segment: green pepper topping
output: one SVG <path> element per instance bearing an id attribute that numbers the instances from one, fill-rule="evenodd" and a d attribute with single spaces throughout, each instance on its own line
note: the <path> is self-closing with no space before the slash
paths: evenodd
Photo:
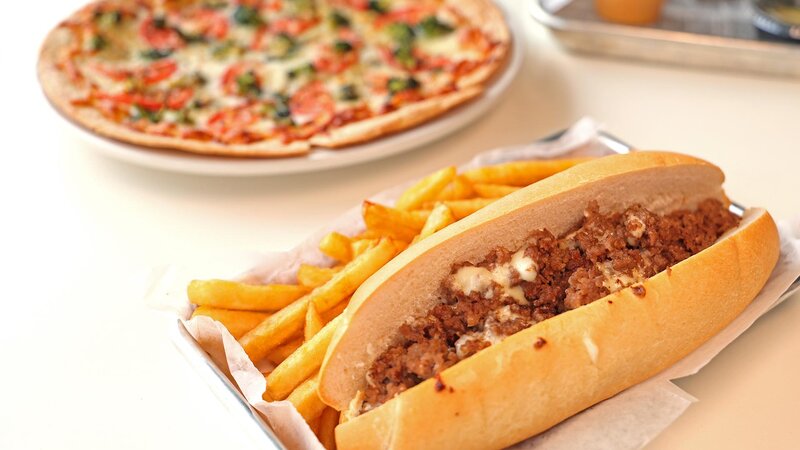
<path id="1" fill-rule="evenodd" d="M 290 80 L 293 80 L 301 76 L 314 74 L 316 70 L 312 63 L 308 63 L 290 70 L 287 75 Z"/>
<path id="2" fill-rule="evenodd" d="M 121 12 L 117 10 L 109 11 L 96 10 L 93 15 L 93 19 L 96 23 L 102 27 L 111 27 L 120 23 L 121 23 L 123 17 L 122 16 Z"/>
<path id="3" fill-rule="evenodd" d="M 273 59 L 284 59 L 295 53 L 299 47 L 296 39 L 288 34 L 284 33 L 280 33 L 270 40 L 269 47 L 269 57 Z"/>
<path id="4" fill-rule="evenodd" d="M 175 30 L 183 41 L 188 44 L 196 43 L 201 42 L 206 42 L 207 40 L 205 36 L 201 34 L 190 34 L 185 32 L 178 28 L 175 28 Z"/>
<path id="5" fill-rule="evenodd" d="M 420 83 L 413 77 L 403 78 L 391 77 L 387 82 L 387 88 L 390 94 L 393 95 L 403 91 L 417 89 L 420 87 Z"/>
<path id="6" fill-rule="evenodd" d="M 329 15 L 329 21 L 333 29 L 344 28 L 349 28 L 351 25 L 350 19 L 338 10 L 333 10 Z"/>
<path id="7" fill-rule="evenodd" d="M 395 43 L 399 45 L 410 45 L 415 40 L 415 33 L 412 27 L 407 24 L 398 22 L 389 24 L 386 28 L 386 31 Z"/>
<path id="8" fill-rule="evenodd" d="M 100 34 L 95 34 L 97 35 L 92 36 L 90 43 L 90 49 L 93 51 L 100 51 L 106 49 L 109 43 L 105 37 Z"/>
<path id="9" fill-rule="evenodd" d="M 220 9 L 225 8 L 228 4 L 229 3 L 225 0 L 207 0 L 203 2 L 203 6 L 213 9 Z"/>
<path id="10" fill-rule="evenodd" d="M 293 16 L 309 16 L 307 15 L 315 16 L 317 7 L 314 0 L 290 0 L 288 3 L 289 9 Z"/>
<path id="11" fill-rule="evenodd" d="M 336 53 L 341 55 L 348 53 L 354 49 L 353 45 L 350 42 L 342 40 L 337 40 L 333 45 L 333 49 Z"/>
<path id="12" fill-rule="evenodd" d="M 263 24 L 263 21 L 261 17 L 257 8 L 245 5 L 238 5 L 233 14 L 233 18 L 235 22 L 242 25 L 251 26 L 258 26 Z"/>
<path id="13" fill-rule="evenodd" d="M 252 96 L 259 97 L 262 91 L 255 73 L 251 70 L 244 73 L 236 77 L 237 91 L 239 95 L 246 96 Z"/>
<path id="14" fill-rule="evenodd" d="M 413 47 L 410 45 L 401 45 L 393 50 L 392 54 L 397 62 L 404 68 L 409 70 L 416 69 L 417 63 L 416 59 L 413 54 Z"/>
<path id="15" fill-rule="evenodd" d="M 343 101 L 354 101 L 359 99 L 359 95 L 356 88 L 354 84 L 349 84 L 341 87 L 339 93 L 339 99 Z"/>
<path id="16" fill-rule="evenodd" d="M 389 0 L 369 0 L 368 5 L 368 10 L 370 10 L 380 14 L 385 14 L 389 9 Z"/>
<path id="17" fill-rule="evenodd" d="M 152 60 L 156 60 L 165 58 L 171 55 L 173 51 L 172 49 L 150 49 L 140 52 L 140 56 L 145 59 Z"/>
<path id="18" fill-rule="evenodd" d="M 426 37 L 438 37 L 446 35 L 452 32 L 455 28 L 438 20 L 437 16 L 429 16 L 421 21 L 416 27 L 420 34 Z"/>
<path id="19" fill-rule="evenodd" d="M 241 55 L 245 50 L 238 45 L 234 40 L 227 40 L 222 43 L 216 46 L 212 50 L 212 54 L 213 58 L 218 59 L 224 59 L 232 55 Z"/>
<path id="20" fill-rule="evenodd" d="M 194 117 L 192 116 L 192 112 L 190 108 L 185 108 L 176 112 L 175 118 L 175 122 L 186 125 L 194 125 L 195 123 Z"/>
<path id="21" fill-rule="evenodd" d="M 145 119 L 153 123 L 158 123 L 161 121 L 163 114 L 163 110 L 153 111 L 149 110 L 138 105 L 133 105 L 132 109 L 131 118 L 135 121 Z"/>

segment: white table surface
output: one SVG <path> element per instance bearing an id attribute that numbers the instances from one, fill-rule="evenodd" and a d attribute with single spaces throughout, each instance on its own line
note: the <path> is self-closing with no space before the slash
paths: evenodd
<path id="1" fill-rule="evenodd" d="M 800 80 L 655 66 L 570 55 L 559 48 L 545 30 L 525 15 L 527 53 L 522 71 L 501 103 L 484 119 L 457 134 L 409 153 L 356 167 L 299 176 L 241 179 L 186 176 L 133 167 L 93 153 L 69 132 L 63 120 L 52 111 L 39 91 L 34 69 L 38 46 L 47 30 L 83 2 L 79 0 L 16 2 L 7 12 L 0 30 L 3 149 L 2 188 L 3 324 L 0 328 L 0 448 L 182 448 L 205 449 L 254 447 L 230 416 L 174 349 L 167 336 L 165 318 L 143 306 L 138 282 L 149 267 L 167 263 L 189 265 L 204 261 L 221 261 L 244 252 L 287 249 L 368 194 L 496 146 L 525 142 L 564 127 L 585 115 L 592 115 L 618 135 L 643 148 L 669 149 L 691 153 L 719 164 L 727 174 L 729 195 L 745 204 L 766 206 L 778 219 L 800 214 L 800 122 Z M 677 383 L 700 400 L 650 446 L 654 449 L 687 448 L 790 448 L 800 445 L 797 411 L 800 403 L 800 300 L 797 295 L 759 321 L 700 373 Z M 519 15 L 527 14 L 518 2 Z"/>

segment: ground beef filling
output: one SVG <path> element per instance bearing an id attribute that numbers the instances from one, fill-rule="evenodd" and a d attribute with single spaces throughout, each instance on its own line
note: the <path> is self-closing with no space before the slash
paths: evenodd
<path id="1" fill-rule="evenodd" d="M 623 288 L 634 285 L 710 246 L 726 231 L 736 226 L 740 220 L 716 200 L 710 199 L 702 202 L 695 211 L 680 210 L 660 217 L 637 204 L 620 213 L 600 213 L 596 203 L 589 204 L 579 229 L 558 239 L 546 230 L 533 231 L 521 249 L 514 252 L 501 248 L 489 254 L 479 265 L 463 264 L 454 266 L 449 278 L 444 281 L 439 292 L 440 302 L 426 315 L 401 326 L 399 340 L 378 357 L 368 372 L 361 413 L 367 411 L 483 349 L 538 322 L 589 303 Z M 645 295 L 643 287 L 638 286 L 640 296 Z"/>

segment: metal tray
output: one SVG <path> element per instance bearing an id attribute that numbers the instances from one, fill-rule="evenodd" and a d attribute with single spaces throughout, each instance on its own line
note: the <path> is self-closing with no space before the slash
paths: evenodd
<path id="1" fill-rule="evenodd" d="M 530 0 L 530 10 L 533 17 L 551 29 L 564 46 L 574 51 L 677 65 L 733 70 L 793 77 L 800 77 L 800 44 L 781 41 L 760 32 L 753 24 L 754 9 L 751 0 L 667 0 L 660 21 L 650 26 L 627 26 L 602 21 L 594 11 L 593 0 Z"/>
<path id="2" fill-rule="evenodd" d="M 258 448 L 284 450 L 285 448 L 261 415 L 251 407 L 245 398 L 221 370 L 214 363 L 207 354 L 187 331 L 181 320 L 176 320 L 176 324 L 171 336 L 174 344 L 190 364 L 205 381 L 223 404 L 236 418 L 258 446 Z M 599 136 L 599 143 L 617 153 L 628 153 L 635 148 L 609 133 L 600 131 Z M 781 301 L 790 296 L 795 292 L 800 290 L 800 278 L 798 278 L 781 297 Z M 561 137 L 567 130 L 563 130 L 539 139 L 540 142 L 554 141 Z M 731 206 L 731 211 L 740 215 L 744 212 L 744 208 L 734 202 Z"/>

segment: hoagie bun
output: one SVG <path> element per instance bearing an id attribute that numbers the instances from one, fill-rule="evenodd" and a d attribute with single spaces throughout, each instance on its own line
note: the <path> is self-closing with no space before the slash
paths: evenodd
<path id="1" fill-rule="evenodd" d="M 595 202 L 600 211 L 621 212 L 635 205 L 661 215 L 698 208 L 702 201 L 729 204 L 721 186 L 725 177 L 717 167 L 695 158 L 672 153 L 638 152 L 584 163 L 516 192 L 417 243 L 382 268 L 356 291 L 321 368 L 319 393 L 324 402 L 346 412 L 348 420 L 336 428 L 338 448 L 502 448 L 537 434 L 578 412 L 658 373 L 701 345 L 733 320 L 762 288 L 777 261 L 779 250 L 777 231 L 767 211 L 748 209 L 739 223 L 710 246 L 656 274 L 589 303 L 544 319 L 464 358 L 435 375 L 369 408 L 362 408 L 369 370 L 380 356 L 400 339 L 400 329 L 414 318 L 423 317 L 441 302 L 441 288 L 460 264 L 477 264 L 499 247 L 513 252 L 523 247 L 532 231 L 547 230 L 558 238 L 575 231 L 584 218 L 587 205 Z"/>

